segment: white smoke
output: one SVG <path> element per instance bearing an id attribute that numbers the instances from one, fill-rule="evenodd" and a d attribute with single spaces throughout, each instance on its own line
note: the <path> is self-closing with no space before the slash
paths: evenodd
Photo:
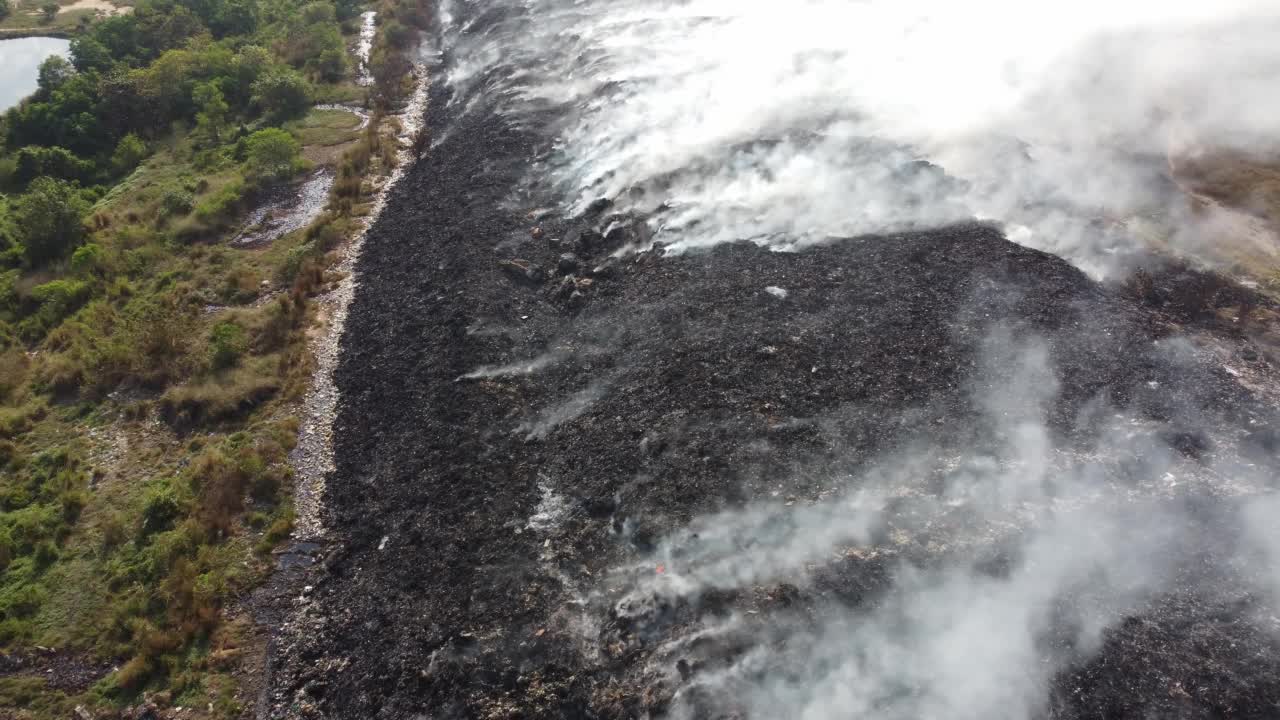
<path id="1" fill-rule="evenodd" d="M 527 360 L 522 360 L 502 365 L 490 365 L 482 366 L 457 378 L 457 380 L 478 380 L 505 377 L 516 377 L 532 375 L 563 361 L 568 354 L 562 351 L 552 351 Z"/>
<path id="2" fill-rule="evenodd" d="M 1280 121 L 1280 0 L 1083 0 L 1072 3 L 923 0 L 486 0 L 508 12 L 506 21 L 476 36 L 451 32 L 456 111 L 495 98 L 513 121 L 540 124 L 553 115 L 554 152 L 529 173 L 575 213 L 602 196 L 651 218 L 656 238 L 680 250 L 745 239 L 781 248 L 981 217 L 1002 222 L 1014 240 L 1060 254 L 1098 276 L 1137 241 L 1133 232 L 1186 222 L 1184 198 L 1169 180 L 1169 158 L 1210 145 L 1268 151 Z M 675 712 L 691 711 L 700 692 L 753 717 L 1027 719 L 1043 711 L 1050 679 L 1096 647 L 1105 630 L 1166 590 L 1188 519 L 1164 499 L 1190 489 L 1260 493 L 1262 486 L 1219 457 L 1217 472 L 1180 457 L 1159 439 L 1160 426 L 1101 412 L 1080 422 L 1103 431 L 1090 449 L 1062 446 L 1045 419 L 1059 386 L 1045 346 L 996 333 L 985 348 L 987 366 L 975 388 L 985 443 L 948 457 L 940 448 L 912 448 L 872 472 L 831 479 L 836 490 L 827 498 L 764 502 L 703 517 L 657 542 L 655 554 L 611 577 L 622 585 L 614 613 L 640 622 L 664 600 L 694 600 L 708 590 L 750 591 L 773 582 L 806 584 L 817 566 L 872 554 L 895 559 L 900 549 L 928 536 L 937 566 L 897 566 L 885 598 L 868 610 L 829 613 L 814 627 L 782 614 L 752 629 L 755 648 L 679 683 Z M 1251 501 L 1254 543 L 1269 560 L 1258 576 L 1280 603 L 1280 544 L 1272 531 L 1275 500 Z M 741 616 L 685 629 L 686 639 L 748 627 Z M 1011 557 L 1004 573 L 978 571 L 976 561 L 995 547 Z M 582 410 L 586 397 L 549 411 L 524 429 Z M 526 366 L 477 370 L 477 378 Z M 1045 650 L 1049 634 L 1065 647 Z"/>
<path id="3" fill-rule="evenodd" d="M 557 427 L 582 415 L 607 392 L 610 381 L 601 380 L 593 382 L 583 389 L 574 393 L 567 399 L 541 411 L 533 418 L 517 426 L 517 432 L 524 433 L 528 440 L 543 440 Z"/>
<path id="4" fill-rule="evenodd" d="M 1209 493 L 1240 492 L 1261 554 L 1259 590 L 1280 592 L 1280 549 L 1272 526 L 1277 501 L 1266 489 L 1268 480 L 1227 461 L 1236 484 L 1224 483 L 1218 472 L 1183 458 L 1158 440 L 1159 428 L 1121 416 L 1098 420 L 1106 430 L 1088 450 L 1057 441 L 1045 418 L 1060 388 L 1045 345 L 998 329 L 989 335 L 972 392 L 982 412 L 978 445 L 951 457 L 938 448 L 909 448 L 872 471 L 839 479 L 842 491 L 800 503 L 770 501 L 702 517 L 659 542 L 653 555 L 619 572 L 631 589 L 614 604 L 613 613 L 642 623 L 660 607 L 676 599 L 695 600 L 709 590 L 751 591 L 777 583 L 806 586 L 817 569 L 853 558 L 882 557 L 896 565 L 889 590 L 868 608 L 824 613 L 816 626 L 778 610 L 760 625 L 742 616 L 710 621 L 689 638 L 745 632 L 755 639 L 754 649 L 676 685 L 675 716 L 699 717 L 701 702 L 724 708 L 741 707 L 748 717 L 791 717 L 819 720 L 856 717 L 1026 720 L 1043 715 L 1054 676 L 1099 649 L 1105 631 L 1180 583 L 1173 569 L 1198 543 L 1185 507 L 1168 501 L 1171 491 Z M 939 562 L 922 566 L 895 561 L 909 544 L 926 543 Z M 696 644 L 674 641 L 656 660 L 666 667 Z M 1002 572 L 981 568 L 993 551 L 1008 559 Z M 1117 474 L 1117 457 L 1129 464 Z"/>
<path id="5" fill-rule="evenodd" d="M 514 118 L 549 105 L 562 109 L 556 155 L 534 173 L 539 182 L 548 178 L 578 211 L 600 196 L 615 199 L 624 208 L 654 213 L 657 239 L 682 249 L 747 238 L 786 248 L 835 237 L 936 225 L 977 216 L 1002 221 L 1019 241 L 1059 253 L 1098 275 L 1106 271 L 1113 253 L 1133 245 L 1131 217 L 1172 215 L 1183 225 L 1185 200 L 1168 184 L 1166 156 L 1207 144 L 1252 149 L 1276 147 L 1272 133 L 1280 118 L 1274 91 L 1280 83 L 1280 0 L 1088 0 L 1072 3 L 1032 3 L 1013 0 L 801 0 L 786 3 L 733 0 L 527 0 L 517 20 L 454 53 L 463 60 L 449 80 L 463 89 L 483 76 Z M 501 64 L 509 68 L 505 85 L 483 72 Z"/>

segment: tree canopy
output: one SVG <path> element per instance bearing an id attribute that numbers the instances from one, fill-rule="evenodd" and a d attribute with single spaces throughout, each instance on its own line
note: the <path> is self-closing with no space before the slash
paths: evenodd
<path id="1" fill-rule="evenodd" d="M 40 177 L 33 180 L 27 192 L 20 196 L 14 204 L 12 211 L 28 261 L 36 265 L 60 257 L 83 240 L 85 234 L 82 220 L 89 207 L 88 201 L 83 198 L 76 184 L 47 177 Z"/>

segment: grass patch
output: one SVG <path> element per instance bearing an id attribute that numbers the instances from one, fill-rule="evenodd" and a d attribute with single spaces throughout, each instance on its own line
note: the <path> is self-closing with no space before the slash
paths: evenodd
<path id="1" fill-rule="evenodd" d="M 304 146 L 319 146 L 326 147 L 348 143 L 359 137 L 360 118 L 351 112 L 339 110 L 313 110 L 303 119 L 290 123 L 286 127 L 293 132 Z"/>

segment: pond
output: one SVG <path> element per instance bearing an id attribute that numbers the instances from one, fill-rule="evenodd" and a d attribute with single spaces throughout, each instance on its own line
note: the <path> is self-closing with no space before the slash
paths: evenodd
<path id="1" fill-rule="evenodd" d="M 48 57 L 55 54 L 68 55 L 69 41 L 65 39 L 46 37 L 29 37 L 0 40 L 0 112 L 9 109 L 36 90 L 39 65 Z"/>

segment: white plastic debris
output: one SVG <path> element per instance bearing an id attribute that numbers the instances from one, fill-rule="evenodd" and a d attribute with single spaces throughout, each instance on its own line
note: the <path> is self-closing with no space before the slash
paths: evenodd
<path id="1" fill-rule="evenodd" d="M 764 289 L 768 293 L 779 299 L 786 299 L 789 293 L 786 289 L 775 286 L 769 286 Z"/>

